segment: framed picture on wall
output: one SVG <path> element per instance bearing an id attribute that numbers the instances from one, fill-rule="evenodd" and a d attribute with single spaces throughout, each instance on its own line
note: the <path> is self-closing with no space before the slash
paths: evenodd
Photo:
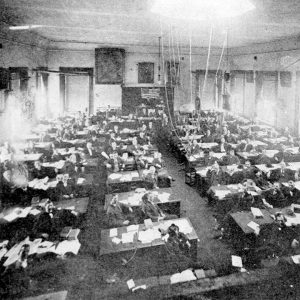
<path id="1" fill-rule="evenodd" d="M 96 84 L 121 84 L 123 83 L 125 63 L 125 50 L 116 48 L 95 48 L 95 80 Z"/>
<path id="2" fill-rule="evenodd" d="M 154 82 L 154 63 L 148 62 L 141 62 L 143 63 L 138 63 L 138 83 L 142 83 L 153 84 Z"/>

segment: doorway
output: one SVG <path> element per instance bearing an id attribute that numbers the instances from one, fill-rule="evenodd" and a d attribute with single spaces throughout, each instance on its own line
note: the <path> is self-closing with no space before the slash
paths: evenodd
<path id="1" fill-rule="evenodd" d="M 66 68 L 60 67 L 60 95 L 62 106 L 63 112 L 68 114 L 72 114 L 78 112 L 78 111 L 85 112 L 88 114 L 93 114 L 93 68 Z"/>

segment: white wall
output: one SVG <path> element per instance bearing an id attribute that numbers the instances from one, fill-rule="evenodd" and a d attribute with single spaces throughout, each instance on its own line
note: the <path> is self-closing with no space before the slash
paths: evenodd
<path id="1" fill-rule="evenodd" d="M 116 85 L 95 85 L 94 88 L 94 110 L 97 111 L 97 109 L 102 108 L 106 108 L 109 104 L 110 106 L 111 107 L 121 107 L 122 105 L 122 87 L 119 85 L 114 84 Z"/>
<path id="2" fill-rule="evenodd" d="M 124 86 L 153 86 L 153 84 L 138 84 L 138 63 L 143 62 L 150 62 L 154 63 L 154 85 L 158 85 L 158 74 L 159 58 L 158 49 L 154 48 L 135 48 L 131 49 L 125 49 L 125 67 Z M 48 58 L 48 68 L 52 70 L 59 70 L 59 67 L 69 67 L 94 68 L 95 64 L 95 55 L 94 50 L 82 50 L 78 51 L 66 50 L 50 50 Z M 180 106 L 191 101 L 190 88 L 190 57 L 186 48 L 180 55 L 181 77 L 181 85 L 175 88 L 174 108 L 178 110 Z M 121 106 L 121 99 L 120 86 L 116 86 L 112 87 L 108 85 L 94 85 L 94 108 L 101 106 Z M 207 58 L 207 49 L 194 48 L 192 52 L 191 63 L 193 72 L 198 69 L 205 69 Z M 59 76 L 51 73 L 49 81 L 49 98 L 52 103 L 59 103 Z M 221 53 L 221 49 L 213 49 L 211 54 L 209 68 L 212 69 L 217 69 L 219 59 Z M 192 101 L 194 105 L 195 98 L 195 82 L 193 82 Z M 164 59 L 169 61 L 168 49 L 164 50 Z M 163 68 L 161 65 L 161 80 L 163 73 Z M 55 104 L 55 108 L 60 107 Z M 175 58 L 178 62 L 178 57 Z"/>
<path id="3" fill-rule="evenodd" d="M 279 40 L 268 43 L 256 44 L 245 47 L 234 48 L 230 50 L 231 58 L 231 68 L 234 69 L 248 70 L 269 71 L 284 70 L 291 71 L 300 70 L 300 61 L 296 62 L 300 56 L 300 40 L 296 38 L 291 38 L 283 40 Z M 256 56 L 258 60 L 254 60 L 254 56 Z M 289 67 L 287 66 L 292 65 Z"/>
<path id="4" fill-rule="evenodd" d="M 13 67 L 29 67 L 29 72 L 28 89 L 33 97 L 36 95 L 36 73 L 32 69 L 39 67 L 47 67 L 47 52 L 46 50 L 47 44 L 43 42 L 43 38 L 37 41 L 35 36 L 29 34 L 23 33 L 23 36 L 19 38 L 16 34 L 12 34 L 5 32 L 1 32 L 0 42 L 2 45 L 2 49 L 0 49 L 0 67 L 6 68 Z M 26 124 L 21 118 L 21 103 L 15 99 L 13 91 L 8 94 L 6 109 L 0 116 L 0 139 L 8 139 L 13 135 L 21 135 L 26 133 L 26 127 L 29 131 L 29 124 Z M 13 84 L 16 90 L 16 84 Z M 4 92 L 1 91 L 2 97 Z"/>
<path id="5" fill-rule="evenodd" d="M 256 44 L 246 47 L 241 47 L 230 50 L 231 58 L 231 70 L 238 70 L 271 71 L 287 71 L 292 72 L 292 87 L 281 87 L 280 81 L 278 85 L 278 99 L 280 99 L 280 103 L 274 103 L 274 108 L 277 112 L 276 123 L 277 127 L 288 127 L 293 128 L 295 124 L 295 118 L 299 118 L 295 114 L 295 106 L 300 104 L 295 102 L 296 90 L 296 71 L 300 71 L 300 61 L 298 61 L 300 57 L 300 41 L 296 37 L 283 40 L 279 40 L 268 43 Z M 245 88 L 246 107 L 245 111 L 249 117 L 253 116 L 255 107 L 254 103 L 255 91 L 254 83 L 246 83 Z"/>
<path id="6" fill-rule="evenodd" d="M 300 50 L 292 50 L 300 47 L 300 43 L 295 38 L 263 44 L 256 44 L 245 47 L 233 48 L 229 50 L 230 56 L 229 61 L 231 70 L 246 70 L 267 71 L 284 70 L 290 64 L 296 61 L 300 55 Z M 157 48 L 134 47 L 126 48 L 125 65 L 125 75 L 124 82 L 125 86 L 139 86 L 138 81 L 138 62 L 154 62 L 154 72 L 155 84 L 157 84 L 159 59 Z M 174 109 L 178 110 L 182 105 L 190 103 L 194 106 L 194 101 L 197 95 L 195 77 L 193 77 L 191 86 L 190 67 L 190 57 L 188 48 L 182 48 L 179 57 L 176 55 L 176 60 L 180 60 L 181 71 L 180 84 L 175 89 Z M 95 60 L 94 50 L 73 50 L 49 50 L 48 65 L 49 69 L 57 70 L 61 67 L 81 67 L 94 68 Z M 112 86 L 94 85 L 94 108 L 101 106 L 121 106 L 121 86 Z M 244 96 L 247 100 L 243 103 L 243 110 L 249 117 L 253 117 L 255 113 L 253 110 L 255 106 L 255 87 L 254 83 L 245 82 L 244 92 Z M 205 69 L 207 60 L 207 48 L 198 48 L 192 47 L 191 66 L 192 71 Z M 278 96 L 284 100 L 286 114 L 294 113 L 294 87 L 278 89 Z M 49 95 L 52 102 L 59 104 L 59 75 L 50 75 L 49 82 Z M 220 59 L 221 49 L 214 49 L 213 47 L 209 63 L 209 70 L 216 70 Z M 278 125 L 283 126 L 287 124 L 291 127 L 295 116 L 289 118 L 278 118 Z M 300 69 L 300 62 L 294 64 L 286 70 L 294 72 Z M 173 57 L 169 53 L 166 47 L 163 54 L 165 60 L 169 60 Z M 221 69 L 225 70 L 225 56 L 221 65 Z M 214 107 L 210 103 L 206 103 L 208 107 Z M 163 73 L 163 67 L 161 67 L 161 76 Z M 56 110 L 60 105 L 55 105 Z M 239 92 L 241 97 L 242 91 Z"/>

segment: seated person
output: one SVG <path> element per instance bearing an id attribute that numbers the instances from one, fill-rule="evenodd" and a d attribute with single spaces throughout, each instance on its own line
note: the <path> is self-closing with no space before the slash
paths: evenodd
<path id="1" fill-rule="evenodd" d="M 11 162 L 9 160 L 5 160 L 2 165 L 1 172 L 1 191 L 4 196 L 4 194 L 6 195 L 10 194 L 11 190 L 14 186 L 13 175 L 13 170 L 12 172 L 13 167 Z"/>
<path id="2" fill-rule="evenodd" d="M 153 140 L 155 137 L 155 130 L 152 122 L 149 122 L 148 127 L 146 133 L 150 139 L 150 141 L 154 141 Z"/>
<path id="3" fill-rule="evenodd" d="M 32 154 L 37 153 L 36 148 L 35 150 L 34 143 L 31 141 L 30 140 L 27 144 L 25 149 L 24 150 L 24 154 Z"/>
<path id="4" fill-rule="evenodd" d="M 264 193 L 264 197 L 268 203 L 274 207 L 284 207 L 288 206 L 288 202 L 281 189 L 281 184 L 278 182 L 274 182 L 273 184 L 274 188 L 270 190 L 265 191 Z"/>
<path id="5" fill-rule="evenodd" d="M 149 140 L 146 135 L 144 131 L 140 131 L 142 132 L 139 132 L 139 136 L 137 138 L 137 143 L 140 145 L 144 145 L 148 144 Z"/>
<path id="6" fill-rule="evenodd" d="M 249 160 L 246 160 L 244 165 L 243 166 L 243 170 L 244 178 L 251 179 L 253 179 L 255 176 L 254 171 L 255 173 L 255 169 L 252 165 L 251 167 L 251 164 Z"/>
<path id="7" fill-rule="evenodd" d="M 180 231 L 178 226 L 174 224 L 170 224 L 172 225 L 168 228 L 167 232 L 162 231 L 164 230 L 159 230 L 161 231 L 162 235 L 168 234 L 168 238 L 167 241 L 168 245 L 167 247 L 171 249 L 176 254 L 182 254 L 186 256 L 190 256 L 190 251 L 191 245 L 186 235 Z"/>
<path id="8" fill-rule="evenodd" d="M 164 163 L 162 159 L 162 154 L 160 152 L 156 151 L 155 151 L 153 155 L 154 155 L 154 158 L 151 164 L 157 169 L 161 169 L 163 167 L 163 163 Z"/>
<path id="9" fill-rule="evenodd" d="M 111 132 L 109 135 L 109 143 L 110 145 L 113 141 L 117 141 L 117 137 L 114 132 Z"/>
<path id="10" fill-rule="evenodd" d="M 235 144 L 237 143 L 237 139 L 236 138 L 230 131 L 231 130 L 228 130 L 226 135 L 224 135 L 225 141 L 230 144 Z"/>
<path id="11" fill-rule="evenodd" d="M 71 129 L 66 128 L 63 135 L 62 139 L 65 140 L 70 140 L 75 139 L 75 135 L 72 134 L 70 130 Z"/>
<path id="12" fill-rule="evenodd" d="M 158 188 L 157 182 L 158 180 L 157 171 L 156 173 L 156 168 L 154 166 L 150 166 L 149 171 L 146 175 L 143 175 L 144 184 L 146 189 L 149 189 Z"/>
<path id="13" fill-rule="evenodd" d="M 220 141 L 218 145 L 213 147 L 212 150 L 217 153 L 223 153 L 227 151 L 229 149 L 230 145 L 228 145 L 225 141 L 224 137 L 222 135 Z"/>
<path id="14" fill-rule="evenodd" d="M 286 146 L 281 144 L 279 147 L 279 152 L 274 155 L 274 159 L 276 163 L 279 163 L 286 160 L 286 158 L 290 157 L 291 155 L 290 153 L 286 152 Z"/>
<path id="15" fill-rule="evenodd" d="M 17 167 L 13 165 L 10 161 L 6 160 L 5 162 L 4 160 L 3 166 L 0 183 L 1 183 L 1 193 L 3 198 L 0 200 L 3 202 L 8 201 L 9 203 L 10 198 L 14 198 L 12 200 L 16 203 L 20 199 L 15 199 L 16 197 L 11 193 L 15 190 L 20 189 L 24 192 L 27 188 L 28 184 L 28 172 L 26 167 L 21 166 Z"/>
<path id="16" fill-rule="evenodd" d="M 108 218 L 108 223 L 109 227 L 120 227 L 129 225 L 130 223 L 134 223 L 134 217 L 132 216 L 132 212 L 133 212 L 132 208 L 118 201 L 118 197 L 117 195 L 113 195 L 112 199 L 109 205 L 108 205 L 106 213 Z"/>
<path id="17" fill-rule="evenodd" d="M 209 186 L 223 185 L 227 183 L 227 178 L 226 174 L 220 167 L 217 161 L 212 166 L 210 170 L 207 171 L 207 178 Z"/>
<path id="18" fill-rule="evenodd" d="M 278 134 L 276 130 L 274 130 L 276 129 L 272 127 L 270 131 L 269 132 L 269 137 L 272 138 L 277 138 Z"/>
<path id="19" fill-rule="evenodd" d="M 60 154 L 56 148 L 55 149 L 54 147 L 53 152 L 51 156 L 51 161 L 53 162 L 57 162 L 64 159 L 62 155 Z"/>
<path id="20" fill-rule="evenodd" d="M 242 152 L 249 152 L 254 150 L 254 148 L 249 137 L 247 139 L 246 137 L 246 142 L 244 142 L 238 145 L 237 147 L 237 151 Z"/>
<path id="21" fill-rule="evenodd" d="M 291 180 L 288 182 L 288 186 L 282 186 L 282 191 L 285 197 L 287 198 L 288 204 L 289 205 L 292 203 L 300 204 L 300 192 L 295 186 L 295 182 Z"/>
<path id="22" fill-rule="evenodd" d="M 120 134 L 119 126 L 118 125 L 114 125 L 113 129 L 113 133 L 117 136 L 121 135 Z"/>
<path id="23" fill-rule="evenodd" d="M 107 154 L 109 155 L 113 153 L 117 152 L 119 156 L 121 154 L 121 150 L 120 149 L 117 145 L 117 143 L 113 140 L 112 140 L 107 150 Z"/>
<path id="24" fill-rule="evenodd" d="M 289 180 L 294 180 L 296 172 L 287 168 L 286 163 L 283 161 L 279 163 L 279 168 L 271 170 L 267 172 L 267 177 L 270 182 L 286 182 Z"/>
<path id="25" fill-rule="evenodd" d="M 51 196 L 51 199 L 57 201 L 61 200 L 65 198 L 67 199 L 72 197 L 73 199 L 76 188 L 75 180 L 69 177 L 69 174 L 58 174 L 57 177 L 58 183 L 55 189 L 54 190 L 54 195 Z"/>
<path id="26" fill-rule="evenodd" d="M 107 122 L 108 121 L 104 120 L 102 122 L 101 128 L 104 132 L 108 131 L 109 127 Z"/>
<path id="27" fill-rule="evenodd" d="M 169 215 L 164 213 L 154 201 L 155 196 L 153 193 L 149 192 L 145 194 L 144 194 L 142 198 L 142 203 L 141 207 L 142 215 L 142 220 L 151 218 L 150 219 L 154 222 L 156 222 L 162 220 L 166 220 L 177 219 L 177 215 Z"/>
<path id="28" fill-rule="evenodd" d="M 242 195 L 239 195 L 239 201 L 237 202 L 237 206 L 235 209 L 238 211 L 250 211 L 252 206 L 253 207 L 263 209 L 267 207 L 268 208 L 272 208 L 272 206 L 263 198 L 259 195 L 252 195 L 251 190 L 250 190 L 247 188 L 245 188 Z"/>
<path id="29" fill-rule="evenodd" d="M 224 137 L 225 134 L 226 136 L 228 132 L 228 127 L 226 122 L 225 122 L 222 124 L 221 133 Z"/>
<path id="30" fill-rule="evenodd" d="M 39 215 L 35 222 L 33 226 L 33 232 L 34 236 L 39 237 L 46 234 L 48 236 L 52 234 L 54 229 L 54 223 L 53 219 L 54 211 L 54 206 L 53 204 L 49 199 L 44 206 L 44 211 L 40 214 Z"/>
<path id="31" fill-rule="evenodd" d="M 40 142 L 51 142 L 51 137 L 48 132 L 49 131 L 45 131 L 47 132 L 41 133 L 40 138 Z"/>
<path id="32" fill-rule="evenodd" d="M 266 164 L 271 164 L 271 159 L 266 155 L 266 151 L 265 149 L 260 147 L 260 148 L 257 149 L 257 150 L 259 154 L 255 159 L 254 165 L 255 163 L 255 165 Z"/>
<path id="33" fill-rule="evenodd" d="M 72 126 L 70 129 L 70 135 L 72 138 L 70 139 L 76 139 L 78 134 L 78 133 L 77 129 Z"/>
<path id="34" fill-rule="evenodd" d="M 97 135 L 93 133 L 91 136 L 91 137 L 88 141 L 91 143 L 93 148 L 97 151 L 100 146 L 100 141 L 97 137 Z"/>
<path id="35" fill-rule="evenodd" d="M 47 170 L 46 168 L 42 166 L 41 162 L 39 160 L 34 162 L 34 167 L 31 171 L 31 175 L 32 179 L 42 179 L 46 177 L 47 177 Z"/>
<path id="36" fill-rule="evenodd" d="M 190 148 L 190 155 L 196 155 L 200 153 L 201 149 L 201 148 L 197 142 L 198 141 L 194 139 L 192 142 L 192 144 Z"/>
<path id="37" fill-rule="evenodd" d="M 208 129 L 204 137 L 202 137 L 201 142 L 204 143 L 212 143 L 214 142 L 214 138 L 211 134 L 211 131 Z"/>
<path id="38" fill-rule="evenodd" d="M 201 135 L 202 134 L 202 130 L 200 126 L 200 124 L 197 124 L 196 128 L 194 130 L 193 134 L 196 135 Z"/>
<path id="39" fill-rule="evenodd" d="M 288 135 L 291 135 L 291 132 L 288 126 L 284 128 L 282 132 L 282 135 L 286 137 L 288 137 Z"/>
<path id="40" fill-rule="evenodd" d="M 138 130 L 146 133 L 147 129 L 146 123 L 145 125 L 143 122 L 142 127 L 138 128 L 140 129 Z"/>
<path id="41" fill-rule="evenodd" d="M 63 140 L 61 136 L 57 136 L 55 140 L 53 142 L 53 144 L 52 142 L 54 148 L 69 148 L 73 147 L 73 144 L 69 142 Z"/>
<path id="42" fill-rule="evenodd" d="M 257 186 L 262 189 L 270 188 L 271 184 L 267 179 L 262 173 L 259 169 L 255 169 L 254 171 L 255 177 L 253 179 L 256 185 Z"/>
<path id="43" fill-rule="evenodd" d="M 132 145 L 128 146 L 127 149 L 127 150 L 129 153 L 134 155 L 134 154 L 139 152 L 141 148 L 137 141 L 137 139 L 135 136 L 132 140 Z"/>
<path id="44" fill-rule="evenodd" d="M 11 145 L 10 145 L 8 141 L 5 141 L 3 145 L 0 150 L 0 152 L 1 156 L 5 156 L 14 154 L 15 152 L 15 151 Z"/>
<path id="45" fill-rule="evenodd" d="M 204 166 L 210 166 L 214 164 L 214 163 L 218 161 L 219 160 L 215 157 L 213 157 L 213 152 L 210 148 L 209 150 L 205 150 L 204 153 Z"/>
<path id="46" fill-rule="evenodd" d="M 122 158 L 119 156 L 117 152 L 114 152 L 109 155 L 110 157 L 106 164 L 107 170 L 107 171 L 112 172 L 118 172 L 125 168 L 124 167 L 124 166 Z"/>
<path id="47" fill-rule="evenodd" d="M 79 153 L 72 153 L 68 159 L 69 163 L 70 161 L 74 167 L 75 172 L 77 173 L 78 171 L 84 173 L 85 169 L 85 168 L 83 164 L 83 160 L 80 155 Z"/>
<path id="48" fill-rule="evenodd" d="M 225 165 L 238 165 L 240 164 L 240 160 L 239 159 L 235 154 L 235 152 L 233 148 L 229 148 L 227 151 L 227 155 L 222 158 L 222 163 Z"/>
<path id="49" fill-rule="evenodd" d="M 288 139 L 286 143 L 287 146 L 290 147 L 294 147 L 295 143 L 294 139 L 291 135 L 290 133 L 287 137 Z"/>
<path id="50" fill-rule="evenodd" d="M 88 158 L 97 158 L 98 156 L 98 154 L 94 148 L 91 142 L 87 142 L 86 147 L 84 151 L 85 156 Z"/>

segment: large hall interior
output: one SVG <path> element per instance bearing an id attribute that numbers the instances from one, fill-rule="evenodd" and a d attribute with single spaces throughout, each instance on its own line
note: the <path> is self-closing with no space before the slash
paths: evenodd
<path id="1" fill-rule="evenodd" d="M 0 299 L 54 300 L 98 299 L 300 299 L 300 2 L 295 0 L 0 0 Z"/>

